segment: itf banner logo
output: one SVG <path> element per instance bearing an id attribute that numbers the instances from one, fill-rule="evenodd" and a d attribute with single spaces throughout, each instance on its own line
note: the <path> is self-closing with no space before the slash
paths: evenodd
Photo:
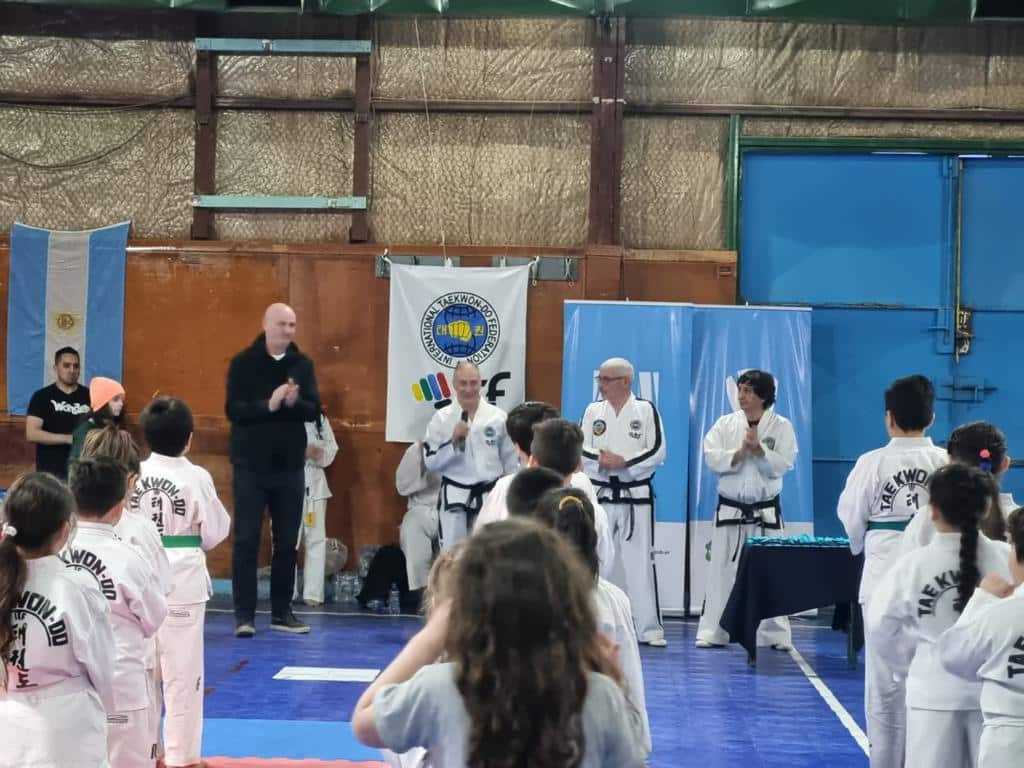
<path id="1" fill-rule="evenodd" d="M 454 397 L 453 369 L 458 362 L 466 359 L 479 367 L 483 381 L 482 396 L 506 411 L 525 400 L 525 359 L 526 307 L 530 265 L 510 268 L 461 268 L 391 265 L 386 441 L 411 442 L 422 439 L 434 410 L 448 404 Z"/>
<path id="2" fill-rule="evenodd" d="M 689 411 L 687 394 L 690 387 L 693 308 L 688 305 L 618 302 L 566 301 L 564 307 L 564 339 L 562 411 L 565 418 L 578 421 L 589 403 L 597 398 L 595 377 L 602 362 L 611 357 L 625 357 L 633 364 L 635 372 L 633 387 L 634 395 L 652 402 L 660 413 L 667 450 L 665 464 L 657 470 L 654 481 L 656 501 L 655 552 L 660 604 L 664 610 L 677 611 L 683 609 L 683 578 L 688 471 Z"/>
<path id="3" fill-rule="evenodd" d="M 691 608 L 699 611 L 704 597 L 709 550 L 717 501 L 717 476 L 709 470 L 703 458 L 703 439 L 718 418 L 738 409 L 736 380 L 744 370 L 758 369 L 770 372 L 775 379 L 777 395 L 774 410 L 793 424 L 798 450 L 793 470 L 784 476 L 781 506 L 787 535 L 813 534 L 811 383 L 811 311 L 804 309 L 753 307 L 696 307 L 694 316 L 691 416 L 689 500 L 690 504 Z"/>

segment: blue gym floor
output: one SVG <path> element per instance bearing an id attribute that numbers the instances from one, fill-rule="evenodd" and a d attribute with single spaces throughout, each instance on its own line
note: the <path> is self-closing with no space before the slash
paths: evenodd
<path id="1" fill-rule="evenodd" d="M 742 648 L 699 650 L 693 646 L 696 621 L 666 621 L 667 649 L 641 647 L 654 749 L 649 763 L 653 768 L 753 766 L 808 766 L 859 767 L 868 765 L 864 751 L 808 678 L 816 675 L 835 699 L 835 708 L 847 711 L 863 730 L 863 670 L 850 670 L 846 657 L 845 635 L 830 630 L 821 620 L 793 622 L 796 654 L 762 650 L 756 668 L 749 666 Z M 364 668 L 384 668 L 421 624 L 417 618 L 296 611 L 313 626 L 310 635 L 294 636 L 269 632 L 267 613 L 257 615 L 257 637 L 247 641 L 233 638 L 233 616 L 216 602 L 211 602 L 206 626 L 206 690 L 204 756 L 368 761 L 380 759 L 376 751 L 364 748 L 352 738 L 348 724 L 350 713 L 366 683 L 286 681 L 272 679 L 285 666 Z M 796 658 L 801 655 L 808 666 L 803 672 Z"/>

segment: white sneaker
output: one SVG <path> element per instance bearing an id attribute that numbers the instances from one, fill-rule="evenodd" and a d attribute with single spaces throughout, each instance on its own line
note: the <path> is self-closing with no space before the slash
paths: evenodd
<path id="1" fill-rule="evenodd" d="M 774 650 L 781 652 L 788 652 L 792 650 L 792 646 L 788 644 L 782 643 L 776 643 L 769 646 Z"/>
<path id="2" fill-rule="evenodd" d="M 701 648 L 724 648 L 726 645 L 709 642 L 711 641 L 698 639 L 696 642 L 696 647 Z"/>
<path id="3" fill-rule="evenodd" d="M 658 638 L 646 642 L 647 645 L 653 647 L 667 647 L 667 641 L 663 638 Z"/>

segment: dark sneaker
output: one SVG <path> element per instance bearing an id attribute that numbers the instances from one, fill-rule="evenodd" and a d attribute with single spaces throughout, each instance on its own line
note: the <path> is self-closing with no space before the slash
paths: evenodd
<path id="1" fill-rule="evenodd" d="M 310 631 L 309 625 L 299 620 L 290 609 L 283 617 L 273 617 L 270 626 L 271 630 L 286 632 L 294 634 L 304 634 Z"/>
<path id="2" fill-rule="evenodd" d="M 238 638 L 252 638 L 255 634 L 255 627 L 253 621 L 244 620 L 237 622 L 234 634 Z"/>

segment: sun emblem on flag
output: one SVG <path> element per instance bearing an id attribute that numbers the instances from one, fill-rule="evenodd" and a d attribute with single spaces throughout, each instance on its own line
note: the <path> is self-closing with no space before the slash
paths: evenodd
<path id="1" fill-rule="evenodd" d="M 72 313 L 66 312 L 56 313 L 54 317 L 54 324 L 59 331 L 67 333 L 74 329 L 77 324 L 77 319 Z"/>

